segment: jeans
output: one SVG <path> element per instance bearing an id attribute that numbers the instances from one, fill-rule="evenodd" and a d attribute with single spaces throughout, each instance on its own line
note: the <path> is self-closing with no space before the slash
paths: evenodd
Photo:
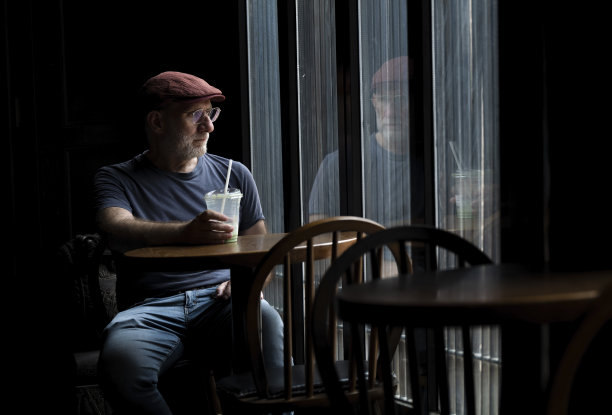
<path id="1" fill-rule="evenodd" d="M 99 371 L 100 383 L 114 410 L 120 414 L 168 414 L 172 413 L 157 387 L 159 377 L 185 355 L 195 359 L 202 359 L 219 378 L 230 373 L 232 344 L 231 333 L 231 301 L 213 297 L 217 287 L 189 291 L 164 298 L 151 298 L 117 314 L 104 331 L 104 341 L 99 361 Z M 262 319 L 262 339 L 265 363 L 272 366 L 282 366 L 283 356 L 283 323 L 277 311 L 263 299 L 261 303 Z"/>

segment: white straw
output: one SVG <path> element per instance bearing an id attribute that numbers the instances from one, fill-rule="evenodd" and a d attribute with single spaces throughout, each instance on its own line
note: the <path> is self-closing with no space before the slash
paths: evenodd
<path id="1" fill-rule="evenodd" d="M 464 171 L 463 170 L 461 163 L 455 149 L 454 143 L 453 141 L 449 141 L 450 148 L 452 153 L 454 157 L 454 159 L 460 172 Z"/>
<path id="2" fill-rule="evenodd" d="M 228 187 L 231 173 L 232 163 L 232 159 L 230 159 L 229 162 L 224 191 L 224 195 L 227 195 L 228 191 Z M 224 197 L 222 201 L 221 210 L 220 214 L 221 213 L 223 214 L 225 202 L 226 202 L 226 197 Z"/>
<path id="3" fill-rule="evenodd" d="M 227 174 L 224 191 L 224 194 L 227 194 L 231 171 L 232 165 L 232 161 L 230 158 L 229 162 Z"/>

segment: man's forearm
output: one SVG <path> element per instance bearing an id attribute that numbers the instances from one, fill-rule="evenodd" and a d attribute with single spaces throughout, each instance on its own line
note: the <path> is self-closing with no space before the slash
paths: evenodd
<path id="1" fill-rule="evenodd" d="M 232 227 L 228 222 L 228 217 L 216 212 L 208 210 L 204 211 L 193 219 L 186 222 L 175 221 L 171 222 L 158 222 L 145 220 L 134 217 L 128 210 L 111 206 L 99 212 L 97 218 L 99 228 L 110 235 L 116 240 L 121 241 L 121 245 L 153 245 L 182 243 L 195 244 L 207 244 L 222 243 L 231 237 Z M 258 224 L 252 230 L 260 233 L 265 233 L 265 226 Z"/>
<path id="2" fill-rule="evenodd" d="M 248 235 L 265 234 L 267 233 L 267 229 L 264 221 L 263 220 L 259 220 L 259 221 L 249 228 L 245 230 L 239 230 L 239 234 L 242 235 Z"/>
<path id="3" fill-rule="evenodd" d="M 144 220 L 135 217 L 129 212 L 120 208 L 109 208 L 100 212 L 97 217 L 98 226 L 104 232 L 110 235 L 114 238 L 128 242 L 146 245 L 151 245 L 168 244 L 181 242 L 185 227 L 187 226 L 187 222 L 156 222 Z"/>
<path id="4" fill-rule="evenodd" d="M 105 230 L 116 237 L 124 240 L 138 242 L 145 245 L 153 245 L 170 244 L 184 242 L 182 235 L 187 222 L 153 222 L 135 218 L 133 219 L 123 219 L 108 226 L 109 229 Z"/>

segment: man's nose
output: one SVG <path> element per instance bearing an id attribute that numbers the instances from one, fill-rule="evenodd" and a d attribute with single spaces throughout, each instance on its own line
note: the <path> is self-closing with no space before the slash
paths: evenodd
<path id="1" fill-rule="evenodd" d="M 407 116 L 408 108 L 407 103 L 400 101 L 391 102 L 387 103 L 384 108 L 384 112 L 387 117 L 403 117 Z"/>
<path id="2" fill-rule="evenodd" d="M 203 121 L 198 124 L 198 129 L 207 132 L 211 133 L 210 132 L 214 131 L 214 125 L 213 123 L 208 116 L 203 116 Z"/>
<path id="3" fill-rule="evenodd" d="M 385 105 L 384 109 L 384 113 L 387 118 L 393 117 L 397 115 L 401 114 L 401 110 L 396 103 L 392 102 L 390 102 Z"/>

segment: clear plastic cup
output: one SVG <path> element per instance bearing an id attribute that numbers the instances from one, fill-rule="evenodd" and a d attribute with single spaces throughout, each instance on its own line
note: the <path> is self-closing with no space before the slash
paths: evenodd
<path id="1" fill-rule="evenodd" d="M 204 197 L 207 209 L 221 213 L 230 218 L 229 223 L 233 226 L 233 230 L 231 238 L 225 241 L 227 243 L 236 242 L 238 236 L 240 204 L 242 194 L 239 189 L 230 188 L 225 194 L 224 189 L 208 192 Z"/>
<path id="2" fill-rule="evenodd" d="M 481 189 L 480 177 L 481 179 L 481 170 L 466 170 L 456 172 L 453 175 L 455 182 L 454 184 L 455 188 L 456 212 L 458 218 L 463 219 L 470 219 L 478 214 L 473 203 L 478 200 Z"/>

